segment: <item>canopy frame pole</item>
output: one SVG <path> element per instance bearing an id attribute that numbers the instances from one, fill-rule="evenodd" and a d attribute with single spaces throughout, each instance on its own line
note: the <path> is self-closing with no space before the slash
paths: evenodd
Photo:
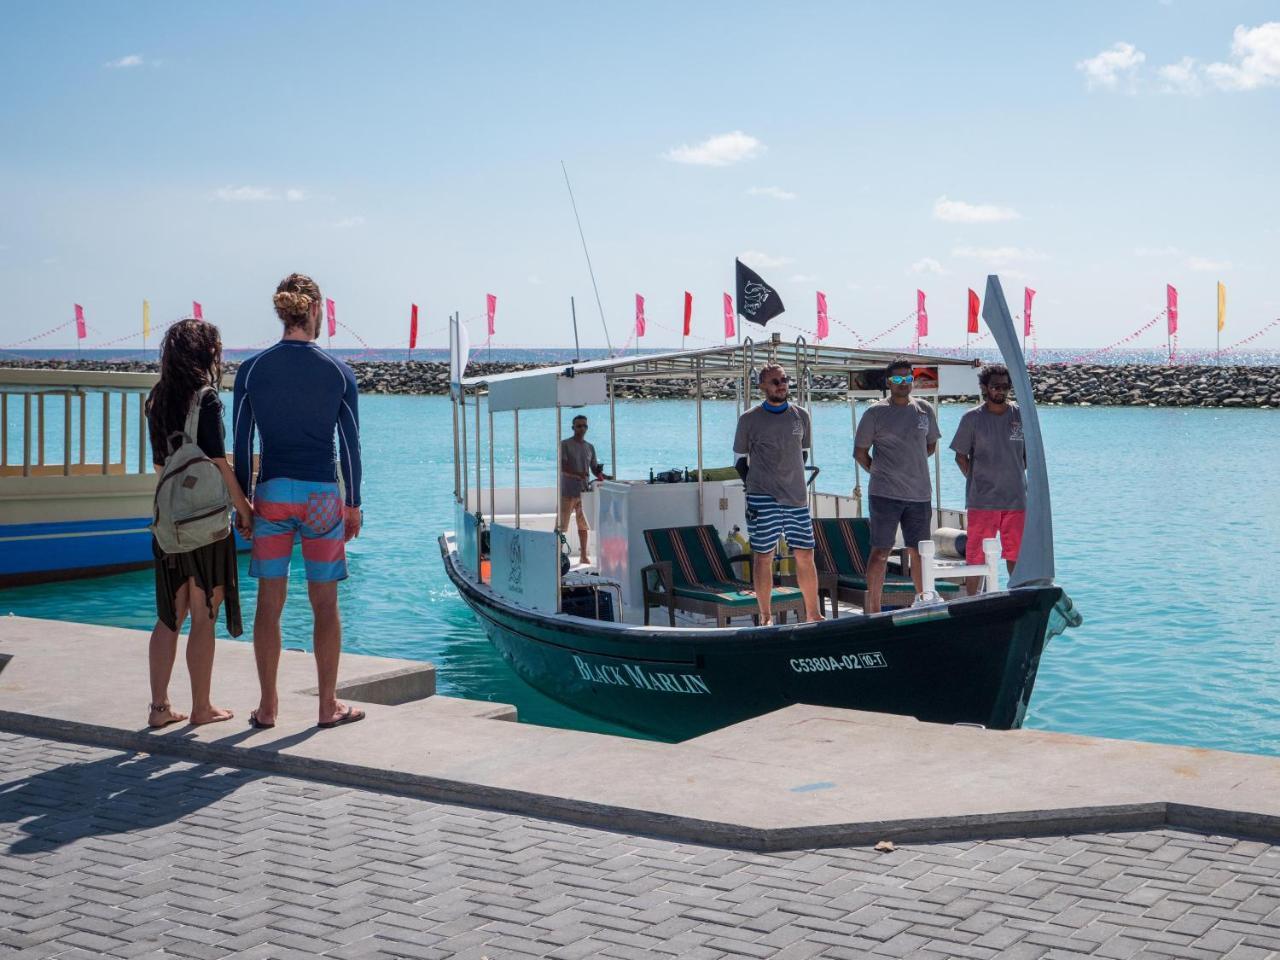
<path id="1" fill-rule="evenodd" d="M 477 495 L 476 506 L 476 514 L 478 518 L 483 518 L 482 499 L 483 491 L 481 471 L 482 445 L 480 387 L 476 386 L 474 399 L 475 415 L 475 445 L 476 449 L 475 478 L 475 486 Z"/>
<path id="2" fill-rule="evenodd" d="M 455 503 L 460 501 L 461 484 L 460 475 L 459 446 L 458 399 L 457 394 L 451 383 L 450 388 L 450 396 L 453 426 L 453 443 L 454 495 Z M 454 319 L 451 315 L 449 325 L 449 353 L 451 364 L 456 350 L 456 332 Z"/>
<path id="3" fill-rule="evenodd" d="M 936 508 L 934 514 L 934 527 L 941 526 L 942 493 L 941 448 L 935 443 L 934 459 L 935 477 L 935 500 Z M 940 419 L 940 398 L 935 398 L 933 405 L 935 420 Z"/>
<path id="4" fill-rule="evenodd" d="M 612 377 L 607 378 L 610 425 L 611 465 L 610 475 L 614 478 L 618 477 L 617 464 L 615 393 L 615 383 Z"/>
<path id="5" fill-rule="evenodd" d="M 520 442 L 519 419 L 519 409 L 514 409 L 513 414 L 514 456 L 514 492 L 515 528 L 519 529 L 521 525 L 520 474 Z"/>
<path id="6" fill-rule="evenodd" d="M 703 367 L 700 359 L 696 367 L 695 379 L 696 401 L 696 457 L 698 476 L 698 520 L 699 526 L 705 524 L 705 495 L 703 469 Z"/>
<path id="7" fill-rule="evenodd" d="M 494 431 L 494 418 L 490 400 L 488 411 L 489 468 L 490 518 L 490 526 L 496 523 L 496 497 L 495 474 Z"/>
<path id="8" fill-rule="evenodd" d="M 464 508 L 464 512 L 469 510 L 469 493 L 467 471 L 469 460 L 467 437 L 466 410 L 466 389 L 460 382 L 458 389 L 459 397 L 459 421 L 461 428 L 461 502 Z"/>
<path id="9" fill-rule="evenodd" d="M 555 438 L 554 455 L 556 468 L 554 497 L 555 521 L 555 539 L 553 560 L 557 586 L 555 594 L 556 598 L 556 613 L 562 612 L 562 581 L 560 561 L 561 554 L 560 541 L 564 534 L 561 528 L 562 521 L 561 512 L 562 469 L 561 451 L 562 411 L 558 398 L 555 405 Z M 580 549 L 586 545 L 580 545 Z"/>
<path id="10" fill-rule="evenodd" d="M 855 516 L 859 518 L 863 516 L 862 511 L 863 500 L 860 476 L 861 469 L 855 457 L 854 462 L 854 473 L 855 481 L 852 493 L 852 497 L 855 503 Z M 856 450 L 856 436 L 858 424 L 858 414 L 857 410 L 858 398 L 851 391 L 847 391 L 847 397 L 850 402 L 852 425 L 852 435 L 854 439 L 854 445 Z"/>

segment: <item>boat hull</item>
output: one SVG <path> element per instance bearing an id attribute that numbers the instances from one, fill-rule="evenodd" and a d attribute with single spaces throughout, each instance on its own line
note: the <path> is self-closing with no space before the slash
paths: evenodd
<path id="1" fill-rule="evenodd" d="M 441 548 L 446 571 L 500 653 L 526 682 L 553 698 L 581 712 L 666 739 L 683 740 L 798 702 L 914 716 L 924 721 L 979 724 L 1000 730 L 1019 727 L 1024 717 L 1045 642 L 1074 618 L 1069 601 L 1059 587 L 1037 587 L 990 594 L 927 608 L 841 618 L 814 625 L 712 629 L 650 628 L 548 616 L 513 606 L 469 581 L 442 537 Z"/>

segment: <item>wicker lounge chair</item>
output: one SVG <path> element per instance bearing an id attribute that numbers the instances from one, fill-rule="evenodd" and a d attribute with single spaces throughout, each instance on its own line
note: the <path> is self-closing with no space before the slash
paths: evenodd
<path id="1" fill-rule="evenodd" d="M 814 520 L 815 546 L 815 564 L 820 574 L 833 573 L 837 575 L 838 598 L 865 606 L 867 584 L 866 577 L 867 561 L 870 555 L 870 527 L 868 518 L 822 518 Z M 881 594 L 881 609 L 910 606 L 915 598 L 915 589 L 912 577 L 886 574 Z M 935 588 L 944 600 L 960 597 L 960 585 L 944 581 L 938 581 Z"/>
<path id="2" fill-rule="evenodd" d="M 675 610 L 679 609 L 713 616 L 717 625 L 727 625 L 732 617 L 750 614 L 758 621 L 758 600 L 750 582 L 734 574 L 732 563 L 740 562 L 750 563 L 750 555 L 732 558 L 728 557 L 712 525 L 645 530 L 644 536 L 653 562 L 641 569 L 644 603 L 644 622 L 648 626 L 651 607 L 667 607 L 670 625 L 675 626 Z M 803 615 L 803 596 L 796 587 L 774 587 L 771 596 L 771 609 L 779 622 L 785 622 L 787 612 L 795 611 L 798 619 Z"/>

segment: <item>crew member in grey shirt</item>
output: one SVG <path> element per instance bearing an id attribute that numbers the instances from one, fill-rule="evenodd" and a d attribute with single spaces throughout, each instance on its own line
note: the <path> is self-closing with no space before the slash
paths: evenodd
<path id="1" fill-rule="evenodd" d="M 607 479 L 602 465 L 598 460 L 594 446 L 584 439 L 588 428 L 588 420 L 584 414 L 573 417 L 572 425 L 573 435 L 561 441 L 560 450 L 560 500 L 559 523 L 561 531 L 566 530 L 571 514 L 575 514 L 579 541 L 580 564 L 590 564 L 588 552 L 589 527 L 582 504 L 582 496 L 589 484 L 589 475 L 593 473 L 597 480 Z"/>
<path id="2" fill-rule="evenodd" d="M 956 463 L 966 478 L 967 540 L 966 563 L 983 564 L 983 540 L 998 538 L 1008 571 L 1012 573 L 1019 554 L 1024 525 L 1026 503 L 1025 450 L 1021 415 L 1016 405 L 1007 400 L 1012 385 L 1008 367 L 994 362 L 983 367 L 978 376 L 983 402 L 963 415 L 950 446 L 956 455 Z M 967 577 L 967 592 L 972 595 L 977 593 L 981 577 Z"/>
<path id="3" fill-rule="evenodd" d="M 771 362 L 761 370 L 758 378 L 764 402 L 740 415 L 733 445 L 738 473 L 744 478 L 753 580 L 762 626 L 772 624 L 771 603 L 773 584 L 772 565 L 779 539 L 784 536 L 795 558 L 797 582 L 803 596 L 807 622 L 822 620 L 817 601 L 817 576 L 814 561 L 814 537 L 803 467 L 812 442 L 809 412 L 789 402 L 788 379 L 783 367 Z"/>
<path id="4" fill-rule="evenodd" d="M 927 458 L 934 453 L 940 434 L 935 414 L 929 404 L 911 397 L 914 379 L 912 361 L 905 357 L 897 357 L 886 366 L 889 396 L 872 405 L 856 427 L 854 459 L 871 475 L 868 487 L 870 512 L 871 552 L 867 565 L 867 587 L 863 611 L 868 614 L 879 612 L 888 557 L 895 543 L 899 526 L 909 555 L 912 575 L 917 595 L 923 590 L 922 568 L 916 544 L 931 537 L 932 493 Z"/>

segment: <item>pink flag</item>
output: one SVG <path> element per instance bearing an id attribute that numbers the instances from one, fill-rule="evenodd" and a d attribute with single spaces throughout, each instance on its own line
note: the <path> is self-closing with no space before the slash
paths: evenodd
<path id="1" fill-rule="evenodd" d="M 418 304 L 411 304 L 411 317 L 409 343 L 409 350 L 416 348 L 416 343 L 418 331 Z"/>
<path id="2" fill-rule="evenodd" d="M 827 304 L 825 293 L 819 291 L 816 296 L 817 308 L 817 321 L 816 336 L 818 340 L 826 339 L 829 335 L 829 324 Z"/>
<path id="3" fill-rule="evenodd" d="M 192 317 L 198 320 L 204 320 L 203 315 L 202 306 L 199 302 L 193 301 L 192 306 Z"/>
<path id="4" fill-rule="evenodd" d="M 691 331 L 692 301 L 692 296 L 690 292 L 686 291 L 684 295 L 683 335 L 688 336 Z"/>
<path id="5" fill-rule="evenodd" d="M 492 294 L 487 294 L 487 334 L 491 339 L 494 335 L 495 331 L 496 296 Z"/>
<path id="6" fill-rule="evenodd" d="M 328 336 L 333 337 L 336 333 L 336 307 L 333 299 L 326 298 L 326 308 Z"/>
<path id="7" fill-rule="evenodd" d="M 644 298 L 641 294 L 636 294 L 635 299 L 636 303 L 635 316 L 635 334 L 637 338 L 643 337 L 645 332 Z"/>
<path id="8" fill-rule="evenodd" d="M 1175 287 L 1168 284 L 1166 289 L 1167 299 L 1168 334 L 1172 335 L 1177 333 L 1178 325 L 1178 293 Z"/>
<path id="9" fill-rule="evenodd" d="M 735 328 L 733 304 L 732 296 L 727 292 L 723 294 L 724 308 L 724 336 L 726 340 L 735 337 Z"/>
<path id="10" fill-rule="evenodd" d="M 77 338 L 81 340 L 86 339 L 86 326 L 84 316 L 83 308 L 80 304 L 75 304 L 74 309 L 77 332 Z"/>
<path id="11" fill-rule="evenodd" d="M 924 291 L 917 289 L 917 337 L 920 338 L 927 336 L 928 330 L 928 316 L 926 306 L 926 297 Z"/>
<path id="12" fill-rule="evenodd" d="M 1032 301 L 1037 291 L 1026 286 L 1024 290 L 1024 336 L 1028 336 L 1032 334 Z"/>

